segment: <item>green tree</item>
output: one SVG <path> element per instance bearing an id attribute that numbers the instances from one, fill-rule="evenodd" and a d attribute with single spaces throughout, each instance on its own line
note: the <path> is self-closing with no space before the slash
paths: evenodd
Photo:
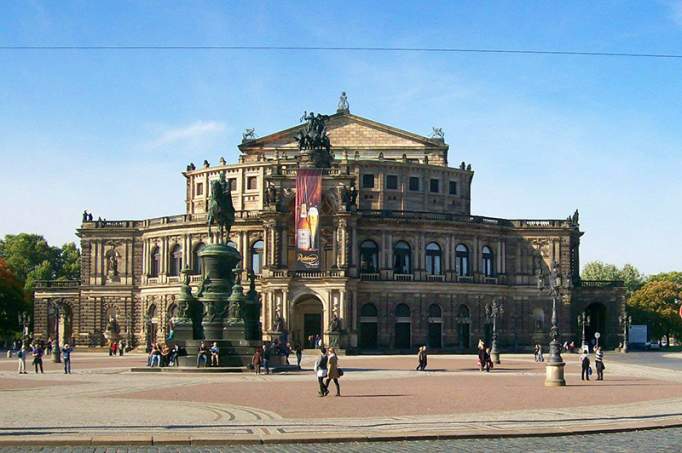
<path id="1" fill-rule="evenodd" d="M 58 260 L 60 253 L 60 249 L 56 247 L 51 247 L 42 236 L 33 234 L 22 233 L 15 235 L 6 235 L 4 240 L 0 240 L 0 255 L 7 263 L 19 281 L 24 283 L 25 289 L 32 290 L 35 280 L 56 278 L 55 268 L 55 264 Z"/>
<path id="2" fill-rule="evenodd" d="M 75 243 L 71 242 L 65 244 L 61 247 L 58 261 L 56 265 L 56 278 L 62 280 L 80 280 L 81 258 L 81 254 Z"/>
<path id="3" fill-rule="evenodd" d="M 645 280 L 645 276 L 634 266 L 630 264 L 625 264 L 621 269 L 616 266 L 599 261 L 592 261 L 585 265 L 581 274 L 581 278 L 585 280 L 623 280 L 628 296 L 632 294 L 644 284 Z"/>
<path id="4" fill-rule="evenodd" d="M 31 292 L 35 285 L 35 280 L 68 279 L 80 279 L 80 252 L 74 243 L 64 244 L 61 248 L 50 246 L 42 236 L 33 234 L 22 233 L 17 235 L 6 235 L 4 240 L 0 240 L 0 257 L 4 258 L 16 276 L 17 280 L 22 282 L 26 291 Z"/>
<path id="5" fill-rule="evenodd" d="M 648 281 L 668 281 L 676 283 L 682 285 L 682 272 L 677 272 L 672 272 L 662 273 L 651 275 L 648 279 Z"/>
<path id="6" fill-rule="evenodd" d="M 678 337 L 682 336 L 682 319 L 679 314 L 679 303 L 682 299 L 682 284 L 671 281 L 661 280 L 653 280 L 648 282 L 633 294 L 627 302 L 628 308 L 633 317 L 633 322 L 647 324 L 652 338 L 661 338 L 665 336 L 670 345 L 670 335 Z"/>
<path id="7" fill-rule="evenodd" d="M 15 337 L 20 330 L 18 319 L 19 314 L 28 310 L 27 299 L 21 283 L 18 280 L 10 268 L 6 261 L 0 258 L 0 336 L 4 338 L 11 337 Z"/>

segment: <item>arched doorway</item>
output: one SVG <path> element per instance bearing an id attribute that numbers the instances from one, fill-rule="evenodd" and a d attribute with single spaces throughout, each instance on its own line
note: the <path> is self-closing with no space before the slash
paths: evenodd
<path id="1" fill-rule="evenodd" d="M 409 307 L 405 304 L 400 304 L 396 307 L 395 316 L 396 314 L 395 333 L 395 348 L 400 349 L 411 349 L 411 319 Z"/>
<path id="2" fill-rule="evenodd" d="M 606 308 L 602 303 L 595 302 L 586 307 L 585 311 L 590 318 L 590 324 L 586 326 L 586 336 L 588 344 L 589 344 L 591 348 L 595 339 L 594 334 L 598 331 L 601 335 L 600 341 L 603 347 L 603 342 L 607 336 L 606 329 Z"/>
<path id="3" fill-rule="evenodd" d="M 360 330 L 359 347 L 362 349 L 376 349 L 378 345 L 378 312 L 376 306 L 371 303 L 366 303 L 361 307 L 360 314 Z"/>
<path id="4" fill-rule="evenodd" d="M 294 303 L 290 328 L 290 333 L 294 342 L 302 344 L 304 348 L 315 348 L 315 338 L 322 337 L 323 333 L 323 318 L 324 310 L 322 302 L 316 296 L 308 295 L 301 298 Z"/>
<path id="5" fill-rule="evenodd" d="M 438 304 L 433 304 L 429 306 L 428 312 L 429 316 L 428 321 L 428 347 L 438 349 L 442 347 L 442 310 Z"/>
<path id="6" fill-rule="evenodd" d="M 458 309 L 456 319 L 458 327 L 458 334 L 459 344 L 461 348 L 467 350 L 470 346 L 470 327 L 471 321 L 469 308 L 465 305 L 460 305 Z"/>

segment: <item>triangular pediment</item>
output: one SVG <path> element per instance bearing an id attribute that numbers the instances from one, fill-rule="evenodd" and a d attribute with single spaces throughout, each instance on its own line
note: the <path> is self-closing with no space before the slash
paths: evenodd
<path id="1" fill-rule="evenodd" d="M 448 148 L 442 141 L 432 139 L 396 128 L 348 113 L 338 113 L 330 116 L 327 125 L 328 134 L 333 149 L 365 149 L 422 150 L 427 151 Z M 239 147 L 244 153 L 249 154 L 251 150 L 258 152 L 263 150 L 284 149 L 297 149 L 298 145 L 294 137 L 303 124 L 285 130 L 242 143 Z"/>

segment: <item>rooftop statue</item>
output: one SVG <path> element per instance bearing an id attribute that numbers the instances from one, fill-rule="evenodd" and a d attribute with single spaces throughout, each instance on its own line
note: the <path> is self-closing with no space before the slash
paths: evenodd
<path id="1" fill-rule="evenodd" d="M 294 136 L 299 146 L 299 151 L 304 152 L 309 152 L 313 164 L 315 168 L 329 168 L 333 159 L 331 152 L 331 143 L 327 135 L 326 122 L 330 116 L 305 112 L 301 120 L 307 124 Z"/>
<path id="2" fill-rule="evenodd" d="M 340 97 L 339 100 L 337 108 L 337 113 L 350 113 L 349 107 L 349 103 L 347 98 L 346 91 L 342 92 Z"/>
<path id="3" fill-rule="evenodd" d="M 211 232 L 211 225 L 214 223 L 218 225 L 219 229 L 218 244 L 225 243 L 225 238 L 229 237 L 230 230 L 235 221 L 235 209 L 232 201 L 230 184 L 225 178 L 225 174 L 221 173 L 218 180 L 214 180 L 211 184 L 211 196 L 209 204 L 208 217 L 208 232 L 210 238 Z"/>
<path id="4" fill-rule="evenodd" d="M 436 139 L 444 139 L 444 132 L 442 128 L 432 127 L 432 133 L 431 138 Z"/>

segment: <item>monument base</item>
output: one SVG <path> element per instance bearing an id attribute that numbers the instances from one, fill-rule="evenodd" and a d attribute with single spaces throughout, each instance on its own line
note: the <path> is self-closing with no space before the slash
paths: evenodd
<path id="1" fill-rule="evenodd" d="M 208 350 L 215 342 L 219 349 L 219 367 L 250 367 L 252 363 L 252 358 L 256 348 L 261 347 L 261 342 L 239 339 L 206 339 L 204 340 L 188 340 L 184 342 L 184 346 L 187 352 L 187 356 L 182 356 L 178 358 L 179 367 L 190 368 L 197 368 L 197 358 L 199 346 L 203 341 Z M 205 366 L 208 367 L 211 362 L 210 351 Z"/>
<path id="2" fill-rule="evenodd" d="M 560 362 L 556 363 L 546 362 L 546 375 L 545 386 L 551 387 L 560 386 L 565 386 L 566 384 L 564 377 L 564 372 L 565 362 Z"/>

